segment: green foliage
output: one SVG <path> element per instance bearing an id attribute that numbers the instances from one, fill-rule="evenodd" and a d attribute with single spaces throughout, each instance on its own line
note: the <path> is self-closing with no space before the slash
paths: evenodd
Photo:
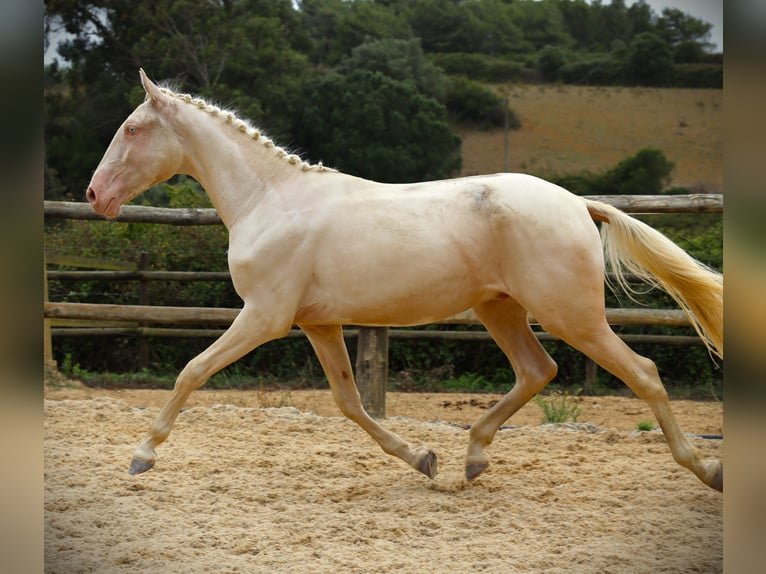
<path id="1" fill-rule="evenodd" d="M 528 79 L 535 79 L 531 71 L 522 63 L 478 53 L 429 53 L 428 57 L 449 76 L 462 76 L 474 80 L 493 83 L 501 83 L 515 81 L 524 81 Z"/>
<path id="2" fill-rule="evenodd" d="M 559 80 L 565 83 L 581 85 L 618 85 L 624 82 L 623 63 L 614 53 L 593 53 L 591 54 L 582 54 L 570 57 L 567 61 L 559 70 Z"/>
<path id="3" fill-rule="evenodd" d="M 356 70 L 366 70 L 370 72 L 378 72 L 397 81 L 412 83 L 421 94 L 432 98 L 442 103 L 445 101 L 448 82 L 442 71 L 426 58 L 418 39 L 409 39 L 405 40 L 389 38 L 382 40 L 373 40 L 368 38 L 365 42 L 352 50 L 351 55 L 340 63 L 337 68 L 338 73 L 345 75 L 349 74 Z"/>
<path id="4" fill-rule="evenodd" d="M 628 81 L 636 85 L 649 85 L 656 86 L 666 85 L 672 76 L 673 68 L 673 56 L 671 46 L 659 35 L 650 32 L 646 32 L 634 37 L 630 44 L 625 64 L 625 74 Z"/>
<path id="5" fill-rule="evenodd" d="M 664 192 L 670 180 L 670 176 L 674 168 L 674 163 L 667 158 L 662 151 L 654 148 L 643 148 L 634 155 L 624 159 L 614 167 L 599 173 L 592 173 L 586 172 L 561 176 L 552 176 L 551 180 L 571 191 L 580 195 L 656 195 Z"/>
<path id="6" fill-rule="evenodd" d="M 411 39 L 413 36 L 404 11 L 395 9 L 378 2 L 334 0 L 301 0 L 299 13 L 304 28 L 311 37 L 311 47 L 308 53 L 314 63 L 326 66 L 334 66 L 347 56 L 354 48 L 371 39 Z"/>
<path id="7" fill-rule="evenodd" d="M 539 395 L 535 397 L 535 402 L 543 411 L 542 424 L 551 423 L 576 422 L 580 414 L 581 409 L 579 404 L 570 396 L 566 393 L 562 394 L 553 394 L 546 398 Z"/>
<path id="8" fill-rule="evenodd" d="M 483 84 L 461 77 L 450 78 L 447 96 L 447 105 L 451 118 L 457 123 L 471 125 L 480 129 L 485 129 L 503 127 L 505 120 L 505 102 L 502 98 Z M 512 110 L 508 108 L 509 129 L 519 129 L 521 125 L 517 115 Z"/>
<path id="9" fill-rule="evenodd" d="M 422 95 L 412 83 L 395 80 L 378 72 L 355 70 L 348 75 L 334 74 L 312 82 L 307 86 L 306 105 L 299 137 L 300 144 L 310 150 L 313 158 L 334 166 L 344 172 L 383 182 L 411 182 L 449 177 L 458 173 L 462 162 L 460 151 L 461 140 L 449 127 L 446 121 L 446 109 L 435 100 Z"/>
<path id="10" fill-rule="evenodd" d="M 560 71 L 566 62 L 565 55 L 559 46 L 547 45 L 542 48 L 538 54 L 538 61 L 537 65 L 543 79 L 550 82 L 554 82 L 559 79 Z"/>
<path id="11" fill-rule="evenodd" d="M 646 432 L 654 430 L 655 426 L 653 422 L 651 421 L 640 421 L 637 425 L 637 430 L 640 432 Z"/>
<path id="12" fill-rule="evenodd" d="M 723 68 L 720 64 L 708 63 L 678 63 L 673 66 L 673 78 L 670 84 L 676 86 L 688 88 L 706 88 L 723 89 Z"/>
<path id="13" fill-rule="evenodd" d="M 670 181 L 670 176 L 674 167 L 674 163 L 667 159 L 662 151 L 654 148 L 645 148 L 640 150 L 634 155 L 623 160 L 615 167 L 607 171 L 603 178 L 602 187 L 604 194 L 613 194 L 634 195 L 645 194 L 649 195 L 660 194 Z"/>

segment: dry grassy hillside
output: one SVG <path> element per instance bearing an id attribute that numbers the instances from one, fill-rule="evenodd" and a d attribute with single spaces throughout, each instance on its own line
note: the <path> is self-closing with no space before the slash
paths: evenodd
<path id="1" fill-rule="evenodd" d="M 521 117 L 522 129 L 510 133 L 509 170 L 531 173 L 542 176 L 553 173 L 571 173 L 585 170 L 596 171 L 614 166 L 617 162 L 645 147 L 654 147 L 662 150 L 675 165 L 671 185 L 685 186 L 700 192 L 723 192 L 723 91 L 711 89 L 673 89 L 563 86 L 508 85 L 497 87 L 498 92 L 509 98 L 509 106 Z M 462 175 L 468 175 L 504 171 L 504 135 L 502 130 L 486 132 L 462 129 L 464 163 Z"/>

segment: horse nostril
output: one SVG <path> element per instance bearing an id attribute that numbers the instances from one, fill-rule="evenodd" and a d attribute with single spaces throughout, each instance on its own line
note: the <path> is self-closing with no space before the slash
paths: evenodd
<path id="1" fill-rule="evenodd" d="M 86 194 L 86 197 L 90 204 L 91 204 L 95 203 L 96 199 L 96 193 L 93 189 L 92 187 L 88 187 Z"/>

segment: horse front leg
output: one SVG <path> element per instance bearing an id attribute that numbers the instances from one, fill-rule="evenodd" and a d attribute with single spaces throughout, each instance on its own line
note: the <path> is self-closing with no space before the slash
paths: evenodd
<path id="1" fill-rule="evenodd" d="M 300 325 L 311 343 L 327 377 L 335 401 L 342 413 L 361 427 L 379 444 L 383 451 L 401 459 L 426 476 L 433 479 L 437 472 L 437 456 L 431 450 L 424 448 L 413 450 L 399 436 L 381 427 L 364 409 L 353 376 L 353 372 L 340 325 L 321 326 L 311 325 Z"/>
<path id="2" fill-rule="evenodd" d="M 130 465 L 129 474 L 137 474 L 145 472 L 153 467 L 156 461 L 156 447 L 166 440 L 183 405 L 191 392 L 203 385 L 209 377 L 240 358 L 261 344 L 273 339 L 286 335 L 290 327 L 290 320 L 286 324 L 270 321 L 261 314 L 245 306 L 225 333 L 204 351 L 190 361 L 178 376 L 172 393 L 151 426 L 149 432 L 135 452 Z"/>

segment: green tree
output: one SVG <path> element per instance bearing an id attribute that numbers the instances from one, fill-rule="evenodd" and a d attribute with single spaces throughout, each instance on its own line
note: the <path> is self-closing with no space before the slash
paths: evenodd
<path id="1" fill-rule="evenodd" d="M 540 50 L 546 45 L 569 45 L 573 40 L 568 33 L 562 13 L 555 2 L 547 1 L 539 2 L 517 2 L 510 5 L 513 12 L 514 21 L 523 34 L 524 39 L 533 52 Z"/>
<path id="2" fill-rule="evenodd" d="M 446 124 L 446 109 L 436 101 L 419 93 L 412 83 L 395 80 L 381 73 L 355 69 L 349 75 L 333 74 L 311 82 L 307 87 L 306 103 L 299 133 L 299 142 L 313 157 L 348 173 L 384 182 L 409 182 L 435 179 L 452 176 L 459 172 L 462 162 L 460 152 L 461 140 Z"/>
<path id="3" fill-rule="evenodd" d="M 347 74 L 359 69 L 375 72 L 379 72 L 397 81 L 409 82 L 416 86 L 419 92 L 440 102 L 445 102 L 447 81 L 442 71 L 427 59 L 421 47 L 420 40 L 416 39 L 397 39 L 391 38 L 380 40 L 369 39 L 353 49 L 351 55 L 339 64 L 337 71 L 342 74 Z"/>
<path id="4" fill-rule="evenodd" d="M 482 34 L 480 30 L 481 24 L 477 18 L 466 6 L 452 0 L 419 0 L 410 14 L 410 24 L 414 34 L 422 40 L 423 48 L 429 52 L 473 52 L 478 51 L 477 43 Z"/>
<path id="5" fill-rule="evenodd" d="M 324 0 L 303 0 L 300 4 L 300 12 L 304 26 L 312 40 L 313 46 L 311 52 L 312 61 L 317 64 L 336 65 L 339 61 L 348 56 L 353 48 L 361 44 L 367 39 L 383 39 L 390 38 L 407 39 L 412 37 L 412 32 L 401 8 L 388 6 L 384 3 L 364 1 Z"/>
<path id="6" fill-rule="evenodd" d="M 672 46 L 677 46 L 686 43 L 694 43 L 704 48 L 708 48 L 712 47 L 710 40 L 710 32 L 713 25 L 689 15 L 678 9 L 674 8 L 665 8 L 662 12 L 662 16 L 658 19 L 656 27 L 656 32 Z"/>
<path id="7" fill-rule="evenodd" d="M 670 45 L 659 35 L 652 33 L 642 33 L 633 38 L 628 48 L 625 69 L 627 79 L 631 82 L 638 85 L 664 85 L 670 77 L 673 71 L 673 57 Z"/>
<path id="8" fill-rule="evenodd" d="M 565 55 L 559 47 L 551 45 L 547 45 L 542 48 L 538 54 L 537 66 L 543 79 L 547 81 L 555 81 L 559 79 L 559 73 L 566 61 Z"/>

